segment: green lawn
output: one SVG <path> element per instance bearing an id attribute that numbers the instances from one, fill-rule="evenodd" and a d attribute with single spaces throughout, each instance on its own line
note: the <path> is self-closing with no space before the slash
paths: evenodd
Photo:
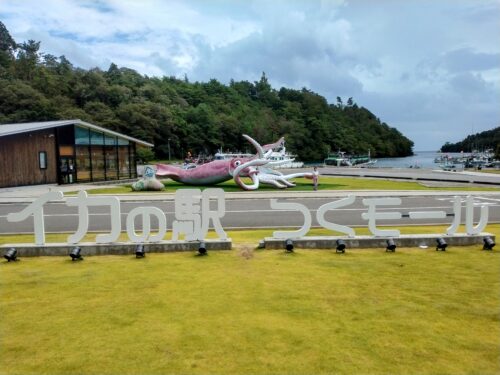
<path id="1" fill-rule="evenodd" d="M 190 253 L 150 254 L 143 260 L 128 256 L 87 256 L 83 262 L 72 262 L 66 257 L 25 258 L 15 263 L 0 262 L 0 369 L 2 374 L 163 374 L 167 373 L 220 374 L 292 373 L 391 374 L 499 374 L 500 367 L 500 251 L 482 252 L 479 247 L 451 247 L 447 252 L 398 248 L 395 254 L 385 253 L 383 249 L 348 251 L 344 255 L 322 250 L 301 250 L 289 255 L 281 251 L 255 250 L 255 241 L 270 234 L 271 230 L 229 232 L 235 244 L 234 251 L 212 252 L 205 258 Z M 442 232 L 445 227 L 406 227 L 401 232 Z M 500 225 L 488 225 L 489 231 L 500 235 Z M 324 234 L 323 230 L 315 229 L 310 234 Z M 3 235 L 1 242 L 13 241 Z"/>
<path id="2" fill-rule="evenodd" d="M 462 187 L 426 187 L 417 182 L 403 181 L 395 181 L 379 179 L 361 178 L 329 177 L 320 177 L 319 190 L 425 190 L 430 191 L 434 190 L 465 191 L 499 191 L 499 188 L 489 187 L 464 186 Z M 144 194 L 145 192 L 133 192 L 129 184 L 114 187 L 91 189 L 87 190 L 89 194 L 126 194 L 135 193 Z M 297 186 L 289 189 L 295 191 L 313 191 L 312 181 L 304 178 L 299 178 L 294 180 Z M 187 188 L 194 188 L 190 186 L 170 180 L 164 180 L 165 190 L 162 192 L 174 192 L 178 189 Z M 227 192 L 243 191 L 231 180 L 215 186 L 222 188 Z M 258 191 L 276 191 L 276 188 L 264 185 L 260 186 Z M 209 186 L 200 186 L 201 190 Z M 146 192 L 151 194 L 159 193 L 161 192 Z M 76 194 L 74 191 L 66 195 Z"/>

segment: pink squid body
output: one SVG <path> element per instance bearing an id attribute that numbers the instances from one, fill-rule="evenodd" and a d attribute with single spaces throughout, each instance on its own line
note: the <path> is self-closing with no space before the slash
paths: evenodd
<path id="1" fill-rule="evenodd" d="M 183 169 L 164 164 L 157 164 L 157 169 L 156 176 L 164 176 L 170 178 L 175 181 L 193 185 L 211 185 L 220 183 L 229 180 L 234 177 L 230 173 L 230 161 L 224 160 L 217 160 L 201 165 L 194 168 L 188 169 Z"/>

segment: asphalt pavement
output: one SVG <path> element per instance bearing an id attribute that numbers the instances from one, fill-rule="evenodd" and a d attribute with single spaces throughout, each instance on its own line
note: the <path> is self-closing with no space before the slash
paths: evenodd
<path id="1" fill-rule="evenodd" d="M 402 168 L 357 168 L 335 167 L 325 167 L 321 169 L 321 174 L 327 176 L 364 177 L 414 181 L 425 182 L 443 182 L 451 184 L 475 184 L 496 186 L 500 187 L 500 174 L 490 173 L 486 173 L 475 171 L 466 170 L 462 171 L 446 171 L 438 169 Z"/>
<path id="2" fill-rule="evenodd" d="M 328 222 L 350 226 L 366 226 L 367 222 L 361 215 L 367 211 L 367 207 L 363 202 L 363 198 L 374 197 L 400 197 L 401 205 L 380 207 L 377 212 L 399 212 L 404 216 L 397 220 L 383 220 L 381 224 L 392 225 L 451 224 L 452 220 L 454 196 L 460 196 L 463 203 L 467 195 L 474 195 L 475 205 L 489 205 L 489 222 L 500 222 L 500 192 L 464 192 L 392 191 L 365 191 L 361 192 L 335 191 L 301 192 L 283 191 L 270 192 L 249 192 L 227 193 L 225 201 L 225 214 L 220 223 L 225 229 L 252 228 L 299 227 L 305 222 L 302 213 L 291 210 L 271 210 L 271 199 L 276 199 L 280 202 L 288 202 L 299 203 L 307 207 L 310 213 L 313 226 L 319 226 L 316 216 L 318 208 L 322 205 L 344 198 L 350 194 L 356 196 L 354 203 L 348 206 L 329 211 L 325 217 Z M 149 206 L 158 207 L 166 216 L 169 229 L 174 221 L 174 193 L 153 194 L 120 195 L 122 227 L 124 229 L 128 213 L 136 207 Z M 76 207 L 68 207 L 64 201 L 47 202 L 44 206 L 45 226 L 46 232 L 75 232 L 78 225 L 78 211 Z M 19 212 L 29 204 L 29 200 L 18 202 L 0 203 L 0 233 L 33 233 L 33 217 L 17 223 L 7 222 L 6 218 L 9 213 Z M 110 229 L 109 206 L 89 207 L 90 231 L 104 231 Z M 441 219 L 421 220 L 410 219 L 409 213 L 421 211 L 445 211 L 447 216 Z M 475 209 L 475 221 L 479 218 L 480 209 Z M 136 220 L 137 229 L 141 227 L 140 221 Z M 462 207 L 462 223 L 465 215 Z M 157 224 L 153 221 L 153 229 Z"/>

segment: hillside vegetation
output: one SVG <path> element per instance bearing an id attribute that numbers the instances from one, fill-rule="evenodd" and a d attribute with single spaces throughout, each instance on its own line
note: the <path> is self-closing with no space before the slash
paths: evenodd
<path id="1" fill-rule="evenodd" d="M 289 149 L 303 161 L 324 159 L 329 151 L 341 150 L 353 153 L 366 153 L 369 149 L 375 157 L 411 155 L 413 143 L 394 128 L 381 121 L 367 109 L 359 106 L 351 98 L 344 104 L 340 98 L 332 105 L 323 97 L 305 88 L 299 90 L 284 88 L 277 90 L 271 87 L 265 74 L 256 82 L 232 81 L 227 86 L 212 78 L 209 82 L 189 82 L 188 78 L 180 79 L 173 77 L 148 77 L 128 68 L 118 66 L 112 63 L 106 71 L 96 68 L 87 70 L 75 67 L 65 56 L 58 57 L 40 52 L 40 43 L 32 40 L 19 44 L 15 42 L 4 25 L 0 21 L 0 124 L 61 119 L 81 119 L 155 144 L 155 153 L 158 158 L 168 157 L 168 143 L 173 158 L 182 158 L 186 152 L 212 154 L 220 148 L 227 150 L 254 150 L 240 135 L 249 134 L 263 144 L 272 142 L 284 135 Z"/>
<path id="2" fill-rule="evenodd" d="M 467 136 L 464 140 L 456 143 L 447 143 L 441 147 L 441 152 L 472 152 L 473 150 L 477 150 L 481 151 L 483 150 L 492 149 L 495 151 L 496 155 L 500 155 L 500 126 L 491 130 L 486 131 Z"/>

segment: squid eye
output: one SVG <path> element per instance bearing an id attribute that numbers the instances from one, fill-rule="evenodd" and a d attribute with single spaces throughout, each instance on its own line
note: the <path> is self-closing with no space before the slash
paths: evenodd
<path id="1" fill-rule="evenodd" d="M 241 161 L 237 160 L 239 161 L 235 161 L 235 165 L 237 166 L 241 165 Z"/>

